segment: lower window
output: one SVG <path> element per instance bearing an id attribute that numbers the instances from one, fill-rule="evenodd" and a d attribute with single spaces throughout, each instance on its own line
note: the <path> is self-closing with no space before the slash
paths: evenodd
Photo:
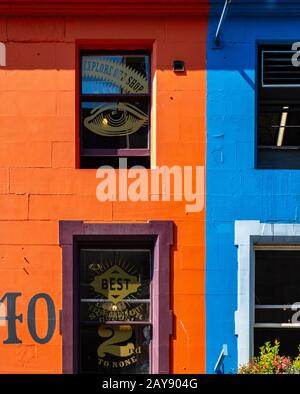
<path id="1" fill-rule="evenodd" d="M 152 249 L 125 249 L 126 245 L 121 248 L 116 244 L 110 249 L 97 243 L 79 247 L 78 271 L 79 275 L 79 286 L 80 290 L 77 302 L 79 309 L 79 372 L 84 373 L 150 373 L 151 369 L 150 361 L 151 347 L 152 323 L 151 288 L 152 278 Z"/>
<path id="2" fill-rule="evenodd" d="M 173 221 L 150 221 L 146 223 L 88 223 L 81 221 L 60 221 L 60 244 L 62 248 L 63 268 L 63 304 L 60 327 L 63 346 L 63 373 L 123 374 L 170 373 L 170 335 L 172 335 L 172 312 L 170 308 L 170 280 L 171 248 L 173 244 Z"/>
<path id="3" fill-rule="evenodd" d="M 265 342 L 278 340 L 280 343 L 280 352 L 282 355 L 294 357 L 299 354 L 300 336 L 300 322 L 298 310 L 300 306 L 300 250 L 255 250 L 255 306 L 254 329 L 254 356 L 259 355 L 259 349 Z"/>

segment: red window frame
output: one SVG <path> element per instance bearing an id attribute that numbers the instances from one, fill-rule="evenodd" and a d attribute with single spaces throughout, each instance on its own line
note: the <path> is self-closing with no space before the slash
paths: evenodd
<path id="1" fill-rule="evenodd" d="M 102 159 L 100 165 L 111 165 L 105 162 L 105 158 L 127 158 L 129 167 L 136 165 L 141 165 L 147 168 L 151 167 L 151 119 L 152 91 L 153 69 L 152 54 L 153 40 L 103 40 L 90 40 L 86 41 L 78 40 L 76 42 L 76 100 L 75 104 L 76 108 L 76 119 L 75 123 L 76 135 L 76 168 L 98 168 L 99 165 L 91 166 L 81 166 L 81 157 L 86 156 L 86 157 Z M 148 148 L 138 149 L 81 149 L 81 126 L 80 107 L 82 94 L 81 93 L 81 56 L 87 52 L 94 53 L 110 53 L 113 55 L 131 53 L 144 54 L 149 56 L 150 60 L 149 92 L 144 97 L 149 97 L 149 114 L 148 137 Z M 142 95 L 131 94 L 126 96 L 132 101 L 132 99 L 142 97 Z M 98 95 L 102 98 L 105 96 L 110 102 L 114 96 L 107 95 Z M 118 168 L 117 164 L 111 166 Z"/>

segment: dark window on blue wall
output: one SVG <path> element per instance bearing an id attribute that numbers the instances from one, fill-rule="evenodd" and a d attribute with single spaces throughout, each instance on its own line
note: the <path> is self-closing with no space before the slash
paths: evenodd
<path id="1" fill-rule="evenodd" d="M 118 169 L 119 158 L 126 158 L 128 167 L 135 165 L 142 165 L 149 168 L 150 164 L 150 61 L 149 53 L 141 51 L 130 52 L 118 51 L 86 51 L 81 51 L 80 60 L 80 168 L 97 168 L 102 165 L 109 165 Z"/>
<path id="2" fill-rule="evenodd" d="M 258 48 L 258 57 L 257 80 L 258 84 L 257 119 L 257 168 L 266 169 L 296 169 L 300 168 L 300 67 L 295 67 L 292 62 L 292 57 L 295 52 L 291 50 L 293 43 L 282 45 L 260 45 Z"/>
<path id="3" fill-rule="evenodd" d="M 300 328 L 297 312 L 300 300 L 300 250 L 289 250 L 255 250 L 255 310 L 254 333 L 254 355 L 258 357 L 260 348 L 267 341 L 273 342 L 277 339 L 280 343 L 280 354 L 294 357 L 299 354 L 300 336 Z"/>

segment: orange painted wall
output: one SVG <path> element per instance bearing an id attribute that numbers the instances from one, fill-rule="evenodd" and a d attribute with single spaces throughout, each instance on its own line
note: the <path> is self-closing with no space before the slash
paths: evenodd
<path id="1" fill-rule="evenodd" d="M 17 312 L 24 315 L 24 323 L 17 322 L 18 337 L 24 342 L 18 345 L 3 345 L 3 341 L 7 336 L 7 327 L 0 324 L 0 373 L 60 373 L 62 369 L 62 341 L 57 324 L 54 336 L 48 344 L 40 345 L 31 340 L 26 323 L 28 302 L 33 295 L 40 292 L 49 293 L 55 302 L 57 320 L 62 298 L 62 256 L 58 241 L 58 220 L 81 220 L 111 222 L 141 222 L 156 219 L 175 220 L 176 232 L 172 266 L 172 302 L 175 319 L 172 347 L 172 373 L 197 373 L 205 371 L 204 244 L 204 212 L 185 214 L 184 202 L 98 202 L 94 194 L 98 183 L 94 170 L 75 169 L 75 40 L 84 39 L 153 40 L 156 56 L 155 91 L 156 97 L 156 145 L 157 165 L 205 165 L 205 102 L 206 90 L 205 54 L 207 17 L 124 17 L 0 18 L 0 41 L 5 42 L 7 50 L 7 66 L 0 69 L 0 298 L 7 292 L 22 292 L 17 302 Z M 42 337 L 46 329 L 45 308 L 42 302 L 37 306 L 38 332 Z M 187 75 L 175 75 L 172 70 L 173 59 L 185 59 Z"/>

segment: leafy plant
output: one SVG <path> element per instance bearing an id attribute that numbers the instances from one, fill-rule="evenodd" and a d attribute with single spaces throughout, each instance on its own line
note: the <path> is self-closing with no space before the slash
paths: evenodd
<path id="1" fill-rule="evenodd" d="M 260 349 L 260 353 L 258 357 L 254 357 L 250 362 L 239 367 L 238 372 L 240 374 L 300 374 L 300 346 L 298 347 L 299 353 L 297 357 L 293 359 L 289 357 L 279 355 L 280 345 L 279 341 L 275 340 L 274 345 L 271 344 L 271 342 L 266 342 Z"/>

